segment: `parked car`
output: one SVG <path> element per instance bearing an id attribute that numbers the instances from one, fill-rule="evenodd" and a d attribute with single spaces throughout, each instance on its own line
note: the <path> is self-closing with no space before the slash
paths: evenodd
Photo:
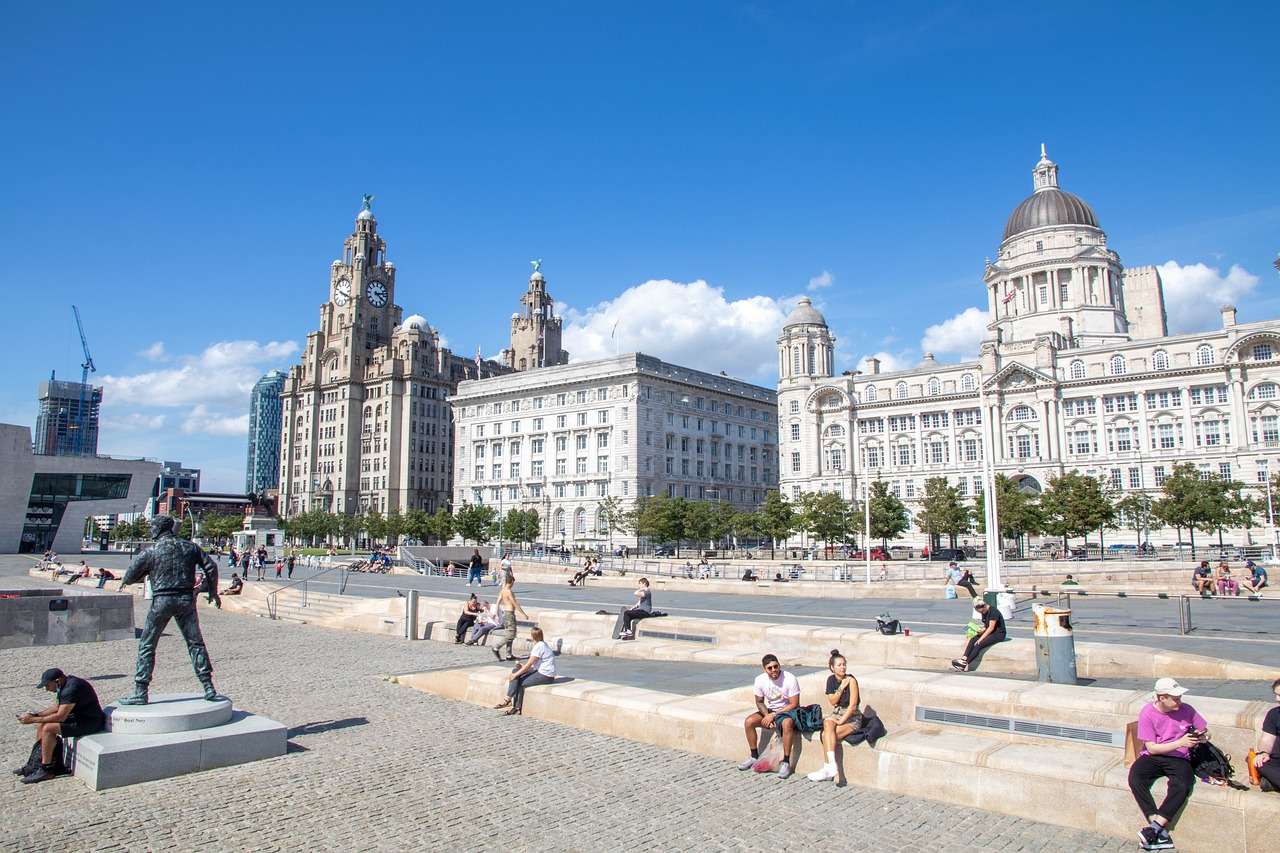
<path id="1" fill-rule="evenodd" d="M 1139 547 L 1135 544 L 1112 544 L 1107 546 L 1107 551 L 1111 553 L 1119 553 L 1121 552 L 1131 554 L 1137 553 Z"/>
<path id="2" fill-rule="evenodd" d="M 907 546 L 891 546 L 889 550 L 893 557 L 891 558 L 902 560 L 911 559 L 914 555 L 913 549 Z"/>
<path id="3" fill-rule="evenodd" d="M 967 556 L 964 550 L 959 548 L 939 548 L 930 551 L 928 559 L 931 561 L 965 561 Z"/>
<path id="4" fill-rule="evenodd" d="M 891 560 L 894 558 L 881 547 L 877 546 L 871 549 L 870 558 L 877 561 L 886 561 Z M 849 559 L 854 560 L 866 560 L 866 555 L 864 550 L 858 550 L 851 553 Z"/>
<path id="5" fill-rule="evenodd" d="M 655 546 L 653 553 L 655 557 L 666 557 L 675 556 L 676 552 L 674 546 L 664 545 Z"/>

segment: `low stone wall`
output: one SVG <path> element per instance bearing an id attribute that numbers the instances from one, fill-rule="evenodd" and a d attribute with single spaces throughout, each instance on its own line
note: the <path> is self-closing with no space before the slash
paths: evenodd
<path id="1" fill-rule="evenodd" d="M 0 649 L 125 639 L 135 637 L 132 595 L 102 594 L 58 588 L 0 590 Z"/>

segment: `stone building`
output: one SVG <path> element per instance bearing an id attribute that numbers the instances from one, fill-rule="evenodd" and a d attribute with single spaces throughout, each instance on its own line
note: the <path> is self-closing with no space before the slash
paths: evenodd
<path id="1" fill-rule="evenodd" d="M 561 349 L 562 329 L 562 318 L 554 315 L 554 300 L 547 291 L 544 277 L 540 270 L 541 263 L 533 260 L 534 270 L 529 280 L 529 290 L 520 298 L 521 311 L 511 315 L 510 347 L 503 350 L 501 357 L 504 364 L 511 369 L 523 371 L 536 368 L 567 364 L 569 353 Z"/>
<path id="2" fill-rule="evenodd" d="M 594 545 L 606 541 L 634 543 L 634 537 L 609 535 L 601 507 L 608 497 L 618 497 L 622 509 L 630 508 L 637 497 L 658 495 L 730 503 L 746 511 L 756 508 L 777 482 L 775 391 L 741 381 L 674 365 L 640 353 L 629 354 L 460 383 L 451 400 L 456 425 L 454 507 L 467 503 L 491 505 L 502 514 L 511 508 L 536 509 L 542 522 L 542 540 L 549 544 Z"/>
<path id="3" fill-rule="evenodd" d="M 434 512 L 450 500 L 453 450 L 451 413 L 446 400 L 459 381 L 509 372 L 509 368 L 490 359 L 459 357 L 442 345 L 439 333 L 419 314 L 404 318 L 395 300 L 396 273 L 367 198 L 356 219 L 354 232 L 345 239 L 342 256 L 332 262 L 326 300 L 320 306 L 320 328 L 310 333 L 300 363 L 290 369 L 281 392 L 283 421 L 280 458 L 280 513 L 286 517 L 315 508 L 339 513 L 404 511 L 419 508 Z"/>
<path id="4" fill-rule="evenodd" d="M 778 340 L 781 489 L 791 499 L 807 491 L 836 491 L 849 498 L 861 494 L 861 477 L 886 481 L 913 513 L 928 477 L 944 477 L 970 497 L 982 488 L 983 429 L 988 430 L 996 471 L 1014 479 L 1028 492 L 1039 493 L 1051 478 L 1072 468 L 1103 479 L 1117 495 L 1136 490 L 1156 493 L 1175 464 L 1192 462 L 1204 477 L 1228 477 L 1256 485 L 1277 468 L 1280 436 L 1280 320 L 1238 323 L 1235 307 L 1224 306 L 1214 330 L 1168 336 L 1162 286 L 1155 267 L 1124 268 L 1089 204 L 1058 187 L 1058 168 L 1043 151 L 1033 170 L 1033 192 L 1010 215 L 995 260 L 987 263 L 983 276 L 990 318 L 978 360 L 942 365 L 930 355 L 911 369 L 883 373 L 877 360 L 868 358 L 865 371 L 836 375 L 832 361 L 835 339 L 821 314 L 805 299 L 788 318 Z M 1172 541 L 1176 531 L 1152 531 L 1151 542 Z M 984 383 L 987 407 L 980 406 L 978 383 Z M 1241 545 L 1250 534 L 1237 530 L 1232 537 Z"/>

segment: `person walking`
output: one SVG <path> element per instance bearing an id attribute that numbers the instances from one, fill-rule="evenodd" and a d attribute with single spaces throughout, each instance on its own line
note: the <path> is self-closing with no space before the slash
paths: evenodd
<path id="1" fill-rule="evenodd" d="M 473 582 L 478 586 L 483 586 L 483 577 L 484 561 L 477 548 L 473 550 L 473 555 L 470 557 L 468 566 L 467 587 L 472 586 Z"/>
<path id="2" fill-rule="evenodd" d="M 251 561 L 251 556 L 250 552 L 247 548 L 241 556 L 241 572 L 243 580 L 249 580 L 249 573 Z"/>
<path id="3" fill-rule="evenodd" d="M 502 622 L 500 628 L 495 631 L 497 642 L 493 649 L 495 656 L 498 660 L 505 660 L 512 661 L 516 659 L 513 654 L 513 645 L 517 630 L 517 613 L 527 619 L 527 615 L 518 602 L 514 593 L 514 579 L 505 579 L 499 596 L 498 607 L 502 615 Z M 505 645 L 507 653 L 504 659 L 501 651 Z"/>
<path id="4" fill-rule="evenodd" d="M 287 578 L 291 579 L 294 568 L 296 556 L 292 549 L 288 554 L 286 561 Z"/>

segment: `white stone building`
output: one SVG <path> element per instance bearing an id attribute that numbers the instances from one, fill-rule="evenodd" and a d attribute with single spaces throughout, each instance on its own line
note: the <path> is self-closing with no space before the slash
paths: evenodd
<path id="1" fill-rule="evenodd" d="M 866 371 L 834 375 L 832 356 L 835 340 L 822 315 L 804 299 L 786 322 L 778 340 L 781 489 L 791 499 L 806 491 L 836 491 L 849 498 L 862 493 L 861 477 L 884 480 L 914 513 L 927 478 L 944 476 L 969 497 L 981 490 L 982 428 L 989 429 L 996 470 L 1038 493 L 1052 477 L 1072 468 L 1104 479 L 1118 493 L 1141 489 L 1155 494 L 1176 463 L 1191 462 L 1206 476 L 1223 476 L 1258 485 L 1280 462 L 1280 320 L 1239 324 L 1234 307 L 1223 307 L 1212 331 L 1168 336 L 1160 277 L 1154 267 L 1124 268 L 1088 204 L 1058 187 L 1057 167 L 1043 153 L 1033 172 L 1033 193 L 1010 215 L 995 262 L 987 262 L 984 276 L 990 320 L 978 361 L 938 364 L 930 354 L 912 369 L 882 373 L 878 361 L 868 358 Z M 1151 542 L 1173 541 L 1175 531 L 1152 531 Z M 979 405 L 978 382 L 986 383 L 986 411 Z M 1243 545 L 1248 534 L 1238 530 L 1231 540 Z M 1255 529 L 1254 541 L 1265 540 L 1262 529 Z"/>
<path id="2" fill-rule="evenodd" d="M 775 391 L 730 378 L 672 365 L 638 352 L 461 383 L 451 399 L 455 427 L 454 508 L 466 503 L 491 505 L 503 514 L 511 508 L 538 510 L 545 544 L 593 545 L 609 539 L 600 504 L 613 495 L 628 509 L 638 496 L 662 495 L 731 503 L 745 510 L 754 509 L 777 484 Z M 633 542 L 635 538 L 614 534 L 613 543 Z"/>

